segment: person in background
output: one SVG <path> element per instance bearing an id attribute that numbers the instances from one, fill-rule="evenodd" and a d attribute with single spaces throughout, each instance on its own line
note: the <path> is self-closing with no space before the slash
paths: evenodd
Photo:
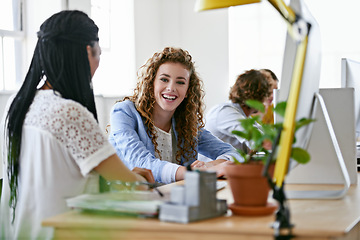
<path id="1" fill-rule="evenodd" d="M 231 145 L 223 142 L 204 129 L 203 116 L 203 95 L 202 82 L 195 70 L 194 63 L 190 54 L 186 51 L 179 48 L 167 47 L 156 53 L 138 70 L 138 82 L 133 95 L 126 98 L 115 104 L 111 112 L 110 121 L 110 133 L 109 140 L 128 167 L 143 167 L 151 169 L 157 182 L 168 183 L 184 179 L 186 169 L 184 165 L 191 164 L 191 167 L 214 171 L 220 176 L 224 174 L 223 169 L 225 165 L 231 162 L 233 156 L 240 160 L 242 158 Z M 197 160 L 198 152 L 208 157 L 213 161 L 205 163 Z"/>
<path id="2" fill-rule="evenodd" d="M 223 141 L 229 143 L 234 147 L 238 149 L 243 149 L 245 152 L 249 150 L 250 144 L 249 142 L 242 138 L 231 133 L 234 130 L 242 131 L 242 127 L 239 122 L 239 119 L 244 119 L 256 113 L 256 109 L 251 108 L 245 104 L 246 100 L 256 100 L 263 102 L 270 96 L 270 86 L 264 74 L 259 70 L 252 69 L 247 71 L 246 71 L 237 77 L 235 84 L 231 87 L 229 95 L 229 101 L 224 103 L 219 104 L 210 109 L 206 116 L 206 124 L 205 128 L 211 132 L 214 135 Z M 271 149 L 271 146 L 267 147 Z"/>
<path id="3" fill-rule="evenodd" d="M 4 180 L 1 198 L 0 219 L 0 233 L 1 239 L 53 239 L 53 228 L 41 227 L 41 222 L 47 218 L 68 211 L 66 199 L 82 194 L 92 185 L 88 182 L 94 173 L 96 182 L 99 178 L 98 173 L 108 180 L 137 181 L 147 181 L 154 182 L 153 176 L 150 170 L 138 169 L 131 171 L 126 167 L 116 154 L 115 150 L 107 140 L 98 124 L 91 79 L 99 65 L 101 50 L 99 46 L 98 28 L 95 24 L 85 13 L 78 11 L 62 11 L 53 15 L 42 24 L 38 33 L 38 39 L 30 67 L 19 91 L 8 102 L 7 112 L 3 120 L 4 139 L 3 150 Z"/>
<path id="4" fill-rule="evenodd" d="M 266 98 L 264 102 L 263 101 L 265 108 L 265 113 L 263 114 L 259 112 L 258 114 L 260 115 L 263 123 L 272 124 L 274 123 L 274 115 L 272 109 L 274 105 L 273 104 L 273 91 L 274 89 L 278 89 L 278 83 L 279 81 L 277 77 L 274 72 L 269 69 L 261 69 L 260 71 L 264 74 L 267 80 L 270 85 L 270 96 Z"/>

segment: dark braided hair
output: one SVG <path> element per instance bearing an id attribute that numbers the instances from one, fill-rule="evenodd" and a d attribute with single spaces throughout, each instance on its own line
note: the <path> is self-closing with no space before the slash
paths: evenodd
<path id="1" fill-rule="evenodd" d="M 235 83 L 232 87 L 230 91 L 229 98 L 233 103 L 237 103 L 242 106 L 248 106 L 245 104 L 246 100 L 257 100 L 263 102 L 265 98 L 270 95 L 270 86 L 266 78 L 259 70 L 251 69 L 238 76 Z"/>
<path id="2" fill-rule="evenodd" d="M 12 102 L 7 115 L 8 165 L 7 172 L 11 193 L 9 202 L 9 206 L 14 209 L 13 222 L 15 217 L 15 211 L 17 200 L 18 176 L 21 169 L 19 164 L 21 146 L 22 130 L 23 122 L 36 93 L 39 82 L 44 78 L 50 84 L 54 91 L 59 92 L 63 98 L 71 99 L 85 106 L 94 116 L 97 120 L 93 90 L 92 89 L 90 65 L 88 60 L 87 45 L 93 46 L 98 40 L 98 28 L 93 21 L 84 12 L 76 11 L 62 11 L 53 15 L 42 24 L 37 35 L 38 39 L 30 66 L 24 81 L 20 89 Z"/>

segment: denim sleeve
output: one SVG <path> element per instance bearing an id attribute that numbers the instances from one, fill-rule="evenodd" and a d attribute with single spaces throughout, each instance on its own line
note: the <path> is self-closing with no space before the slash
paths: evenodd
<path id="1" fill-rule="evenodd" d="M 112 110 L 110 118 L 111 130 L 109 140 L 116 150 L 118 155 L 128 168 L 132 169 L 135 167 L 151 169 L 156 182 L 162 182 L 162 172 L 165 165 L 170 164 L 157 158 L 154 156 L 154 148 L 149 137 L 148 137 L 140 115 L 137 113 L 135 107 L 131 108 L 132 107 L 122 102 L 116 104 Z M 170 172 L 167 174 L 175 176 L 176 169 L 172 168 L 174 172 Z M 168 175 L 168 179 L 174 177 Z"/>
<path id="2" fill-rule="evenodd" d="M 209 158 L 214 160 L 218 158 L 219 156 L 224 155 L 237 158 L 240 162 L 242 159 L 241 155 L 237 152 L 235 148 L 229 144 L 224 142 L 215 136 L 211 134 L 208 130 L 204 129 L 201 129 L 199 136 L 199 143 L 198 145 L 199 149 L 199 153 Z"/>

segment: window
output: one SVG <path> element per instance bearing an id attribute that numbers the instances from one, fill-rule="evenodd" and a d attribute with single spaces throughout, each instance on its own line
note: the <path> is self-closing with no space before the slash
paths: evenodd
<path id="1" fill-rule="evenodd" d="M 285 43 L 285 39 L 287 28 L 285 22 L 277 11 L 266 1 L 261 4 L 253 4 L 235 7 L 230 9 L 229 14 L 229 46 L 230 54 L 229 69 L 230 85 L 232 85 L 236 76 L 246 70 L 253 68 L 268 68 L 274 71 L 281 81 L 282 61 Z M 357 12 L 360 7 L 360 1 L 356 0 L 343 0 L 340 5 L 338 1 L 319 0 L 317 1 L 307 0 L 303 0 L 319 24 L 321 36 L 322 60 L 320 88 L 332 88 L 341 86 L 341 58 L 347 57 L 355 60 L 360 61 L 360 31 L 356 30 L 360 23 Z"/>
<path id="2" fill-rule="evenodd" d="M 230 8 L 229 11 L 229 59 L 230 57 L 229 68 L 230 85 L 234 84 L 237 75 L 242 74 L 245 70 L 265 68 L 271 69 L 280 79 L 282 64 L 282 60 L 284 49 L 286 33 L 286 24 L 285 22 L 278 13 L 267 1 L 266 1 L 261 4 L 252 4 Z"/>
<path id="3" fill-rule="evenodd" d="M 2 0 L 1 4 L 0 13 L 0 90 L 15 90 L 19 86 L 22 81 L 22 56 L 24 35 L 23 28 L 23 0 Z"/>
<path id="4" fill-rule="evenodd" d="M 136 80 L 135 53 L 135 48 L 134 1 L 132 0 L 123 1 L 115 0 L 91 0 L 91 16 L 99 28 L 99 43 L 102 49 L 100 65 L 93 78 L 94 89 L 95 93 L 110 96 L 117 96 L 130 95 L 135 86 Z"/>

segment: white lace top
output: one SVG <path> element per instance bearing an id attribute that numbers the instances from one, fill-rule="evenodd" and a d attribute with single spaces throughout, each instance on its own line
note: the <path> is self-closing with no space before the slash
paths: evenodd
<path id="1" fill-rule="evenodd" d="M 105 146 L 109 145 L 107 140 L 103 132 L 98 125 L 91 112 L 90 112 L 79 103 L 56 96 L 52 90 L 48 90 L 46 91 L 40 91 L 37 95 L 26 116 L 24 126 L 35 127 L 49 133 L 60 143 L 65 146 L 68 151 L 81 167 L 81 173 L 85 176 L 94 166 L 87 166 L 87 161 L 85 160 Z"/>
<path id="2" fill-rule="evenodd" d="M 160 159 L 168 162 L 163 168 L 161 172 L 161 178 L 163 183 L 170 183 L 176 181 L 175 176 L 176 176 L 176 172 L 179 166 L 172 163 L 176 163 L 176 147 L 173 146 L 172 129 L 171 127 L 169 132 L 164 131 L 159 128 L 155 127 L 157 131 L 157 136 L 158 150 L 160 151 L 161 157 L 161 159 L 157 152 L 155 152 L 155 156 Z"/>
<path id="3" fill-rule="evenodd" d="M 172 139 L 172 131 L 170 128 L 170 132 L 166 132 L 159 128 L 155 127 L 155 128 L 157 131 L 157 137 L 158 149 L 160 152 L 161 156 L 161 158 L 157 152 L 155 152 L 155 156 L 160 159 L 169 162 L 173 162 L 173 158 Z"/>
<path id="4" fill-rule="evenodd" d="M 89 173 L 101 162 L 115 153 L 93 116 L 87 109 L 80 104 L 71 100 L 67 100 L 57 95 L 51 90 L 42 90 L 37 93 L 24 121 L 20 159 L 20 167 L 18 197 L 14 224 L 11 226 L 12 213 L 8 205 L 10 195 L 7 177 L 4 177 L 4 182 L 1 202 L 0 235 L 13 239 L 22 238 L 24 233 L 27 239 L 48 239 L 52 237 L 54 231 L 50 228 L 41 227 L 41 221 L 49 217 L 69 210 L 66 205 L 66 199 L 83 193 L 89 183 Z M 7 148 L 3 152 L 4 176 L 6 176 L 6 164 Z"/>

